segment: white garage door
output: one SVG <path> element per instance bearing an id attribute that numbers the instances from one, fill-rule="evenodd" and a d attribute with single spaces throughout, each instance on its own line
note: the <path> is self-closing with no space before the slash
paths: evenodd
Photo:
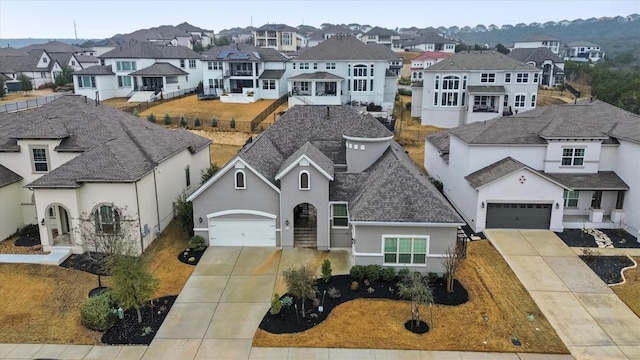
<path id="1" fill-rule="evenodd" d="M 209 244 L 212 246 L 276 246 L 276 234 L 275 219 L 245 220 L 239 220 L 219 219 L 211 218 L 209 221 Z"/>

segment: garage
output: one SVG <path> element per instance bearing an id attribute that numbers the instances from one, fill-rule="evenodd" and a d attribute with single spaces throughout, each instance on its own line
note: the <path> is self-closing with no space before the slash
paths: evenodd
<path id="1" fill-rule="evenodd" d="M 216 218 L 209 218 L 209 244 L 212 246 L 267 246 L 271 247 L 276 246 L 276 231 L 275 218 L 255 219 L 238 219 Z"/>
<path id="2" fill-rule="evenodd" d="M 549 229 L 551 216 L 552 204 L 533 204 L 511 203 L 488 203 L 487 207 L 486 228 L 507 228 L 530 229 Z"/>

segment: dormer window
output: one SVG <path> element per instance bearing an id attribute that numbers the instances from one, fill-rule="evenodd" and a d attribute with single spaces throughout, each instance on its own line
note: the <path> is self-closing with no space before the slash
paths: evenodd
<path id="1" fill-rule="evenodd" d="M 561 161 L 562 166 L 582 166 L 584 163 L 585 148 L 564 148 L 562 155 L 562 163 Z"/>
<path id="2" fill-rule="evenodd" d="M 240 170 L 237 170 L 235 174 L 235 188 L 238 189 L 246 189 L 246 180 L 244 171 Z"/>
<path id="3" fill-rule="evenodd" d="M 301 171 L 299 175 L 299 189 L 302 190 L 309 190 L 310 188 L 310 179 L 308 171 Z"/>
<path id="4" fill-rule="evenodd" d="M 31 147 L 32 165 L 32 169 L 34 173 L 45 173 L 49 171 L 49 163 L 47 151 L 47 147 Z"/>

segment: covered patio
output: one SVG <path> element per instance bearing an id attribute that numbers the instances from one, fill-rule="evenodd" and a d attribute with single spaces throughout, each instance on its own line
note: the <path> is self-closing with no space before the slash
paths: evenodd
<path id="1" fill-rule="evenodd" d="M 292 106 L 292 99 L 295 103 L 294 105 L 301 103 L 315 105 L 339 105 L 343 103 L 342 94 L 342 83 L 345 79 L 339 76 L 326 72 L 315 72 L 313 73 L 307 73 L 294 76 L 288 79 L 289 101 L 289 105 Z"/>
<path id="2" fill-rule="evenodd" d="M 133 91 L 174 91 L 178 89 L 179 80 L 179 76 L 185 76 L 189 74 L 185 71 L 180 69 L 169 63 L 163 62 L 158 62 L 146 68 L 133 72 L 130 74 L 133 78 Z"/>

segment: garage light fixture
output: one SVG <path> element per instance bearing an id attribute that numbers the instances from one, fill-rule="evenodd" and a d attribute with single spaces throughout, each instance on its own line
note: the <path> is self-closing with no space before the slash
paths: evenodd
<path id="1" fill-rule="evenodd" d="M 289 220 L 285 220 L 285 226 L 289 226 Z"/>
<path id="2" fill-rule="evenodd" d="M 198 223 L 202 223 L 203 221 L 202 217 L 199 217 L 198 221 L 200 222 Z"/>
<path id="3" fill-rule="evenodd" d="M 559 204 L 560 203 L 556 202 L 555 207 L 557 209 L 559 209 Z"/>
<path id="4" fill-rule="evenodd" d="M 482 202 L 481 204 L 481 208 L 483 208 L 484 210 L 485 206 L 485 202 Z"/>
<path id="5" fill-rule="evenodd" d="M 45 218 L 42 218 L 41 223 L 41 225 L 45 225 Z"/>

